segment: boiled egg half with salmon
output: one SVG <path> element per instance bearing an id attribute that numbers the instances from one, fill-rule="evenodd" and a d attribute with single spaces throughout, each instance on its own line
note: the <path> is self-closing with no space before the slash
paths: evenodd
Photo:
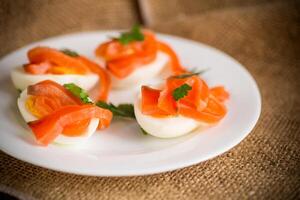
<path id="1" fill-rule="evenodd" d="M 170 46 L 156 39 L 155 35 L 152 32 L 140 29 L 138 26 L 134 26 L 129 32 L 123 32 L 120 36 L 102 44 L 96 49 L 95 53 L 97 58 L 97 62 L 106 66 L 111 78 L 113 88 L 123 88 L 142 85 L 140 83 L 145 83 L 161 73 L 166 67 L 169 67 L 172 74 L 176 74 L 185 71 L 179 63 L 177 56 Z"/>
<path id="2" fill-rule="evenodd" d="M 137 98 L 134 105 L 134 110 L 137 121 L 143 130 L 151 135 L 161 138 L 171 138 L 181 136 L 187 134 L 200 127 L 212 126 L 218 122 L 226 115 L 227 111 L 224 102 L 229 96 L 229 95 L 222 86 L 220 86 L 209 89 L 206 83 L 196 75 L 190 74 L 184 74 L 186 75 L 173 76 L 168 78 L 165 84 L 157 89 L 146 86 L 142 86 L 140 95 Z"/>
<path id="3" fill-rule="evenodd" d="M 106 100 L 108 93 L 110 85 L 109 77 L 105 70 L 95 63 L 71 50 L 65 49 L 60 51 L 52 48 L 46 47 L 36 47 L 30 50 L 29 50 L 27 55 L 28 57 L 29 63 L 15 69 L 11 73 L 12 81 L 15 87 L 20 90 L 23 90 L 29 86 L 35 84 L 44 80 L 51 80 L 61 84 L 69 83 L 73 83 L 84 89 L 88 91 L 95 87 L 99 82 L 99 92 L 98 97 L 102 100 Z"/>
<path id="4" fill-rule="evenodd" d="M 50 80 L 46 80 L 30 86 L 21 93 L 17 101 L 18 108 L 22 116 L 31 129 L 39 145 L 46 145 L 53 143 L 68 145 L 83 144 L 92 134 L 96 132 L 98 128 L 102 129 L 109 125 L 112 117 L 112 113 L 109 110 L 103 109 L 89 103 L 88 104 L 84 104 L 81 99 L 74 95 L 72 92 L 78 93 L 80 88 L 74 84 L 67 84 L 63 86 Z M 87 97 L 85 97 L 87 101 L 91 100 Z"/>

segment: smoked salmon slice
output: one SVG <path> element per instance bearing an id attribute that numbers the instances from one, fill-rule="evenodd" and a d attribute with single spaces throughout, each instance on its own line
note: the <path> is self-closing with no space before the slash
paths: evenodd
<path id="1" fill-rule="evenodd" d="M 229 94 L 225 89 L 223 86 L 216 86 L 218 87 L 214 87 L 210 89 L 210 93 L 214 96 L 220 101 L 222 102 L 228 99 L 229 98 Z"/>
<path id="2" fill-rule="evenodd" d="M 71 70 L 75 72 L 73 73 L 80 74 L 86 74 L 90 72 L 89 68 L 83 63 L 75 57 L 70 57 L 72 56 L 67 55 L 62 52 L 52 48 L 46 47 L 36 47 L 28 51 L 28 58 L 30 62 L 30 64 L 39 64 L 45 62 L 51 63 L 52 66 L 67 66 L 69 70 Z M 25 71 L 35 74 L 39 74 L 39 68 L 35 71 L 32 67 L 31 70 L 25 68 Z M 51 67 L 49 70 L 51 71 Z"/>
<path id="3" fill-rule="evenodd" d="M 157 44 L 159 50 L 167 54 L 170 58 L 170 64 L 172 72 L 176 75 L 179 74 L 185 73 L 186 71 L 182 66 L 180 63 L 179 59 L 174 50 L 168 45 L 167 44 L 160 41 L 158 41 Z"/>
<path id="4" fill-rule="evenodd" d="M 178 114 L 182 115 L 186 117 L 192 118 L 199 121 L 206 123 L 211 124 L 215 123 L 221 120 L 225 115 L 227 111 L 226 110 L 225 106 L 215 98 L 212 96 L 211 96 L 208 101 L 207 107 L 203 110 L 202 111 L 198 111 L 198 110 L 189 106 L 183 105 L 185 104 L 179 104 L 178 107 Z"/>
<path id="5" fill-rule="evenodd" d="M 149 87 L 145 86 L 142 86 L 141 92 L 142 94 L 141 105 L 143 114 L 150 115 L 157 117 L 160 117 L 168 115 L 168 113 L 162 110 L 157 106 L 158 102 L 158 99 L 160 94 L 160 90 L 153 89 Z"/>
<path id="6" fill-rule="evenodd" d="M 227 110 L 223 102 L 229 98 L 229 94 L 222 85 L 220 86 L 209 89 L 205 81 L 196 75 L 189 76 L 183 76 L 186 78 L 179 78 L 173 76 L 167 79 L 165 84 L 162 90 L 158 90 L 150 88 L 146 86 L 142 86 L 142 114 L 149 115 L 154 117 L 171 116 L 181 115 L 187 117 L 195 119 L 195 120 L 210 124 L 215 123 L 221 120 L 226 114 Z M 174 91 L 184 85 L 189 85 L 189 90 L 184 92 L 179 99 L 175 99 L 174 95 Z"/>
<path id="7" fill-rule="evenodd" d="M 106 101 L 109 93 L 111 84 L 110 82 L 110 78 L 106 70 L 102 67 L 83 56 L 78 55 L 77 53 L 73 52 L 76 55 L 71 56 L 61 51 L 52 48 L 46 47 L 36 47 L 28 51 L 28 58 L 30 63 L 23 65 L 25 72 L 38 75 L 41 74 L 48 74 L 46 73 L 55 74 L 60 74 L 58 75 L 67 74 L 78 74 L 82 75 L 90 73 L 94 73 L 98 75 L 100 82 L 98 88 L 98 96 L 97 100 Z"/>
<path id="8" fill-rule="evenodd" d="M 187 71 L 181 66 L 178 58 L 176 54 L 171 47 L 164 43 L 157 40 L 152 32 L 143 29 L 144 41 L 133 41 L 127 44 L 123 44 L 117 39 L 113 39 L 107 42 L 100 45 L 95 51 L 96 56 L 100 57 L 105 59 L 107 68 L 112 74 L 121 79 L 128 76 L 135 70 L 139 67 L 154 61 L 159 50 L 165 53 L 169 56 L 170 60 L 171 71 L 175 74 L 180 74 Z"/>
<path id="9" fill-rule="evenodd" d="M 27 93 L 28 95 L 41 96 L 45 96 L 53 98 L 56 98 L 60 100 L 62 105 L 80 105 L 82 104 L 81 100 L 77 97 L 74 96 L 71 92 L 66 89 L 61 85 L 53 81 L 49 80 L 46 80 L 30 86 L 27 89 Z"/>
<path id="10" fill-rule="evenodd" d="M 100 82 L 98 88 L 98 97 L 97 99 L 102 101 L 106 101 L 108 97 L 111 86 L 111 81 L 109 76 L 106 70 L 97 64 L 82 56 L 81 55 L 78 59 L 85 63 L 86 65 L 91 71 L 99 76 Z"/>
<path id="11" fill-rule="evenodd" d="M 65 106 L 57 110 L 51 114 L 41 119 L 27 123 L 33 132 L 39 144 L 43 145 L 47 145 L 53 141 L 59 134 L 63 132 L 64 128 L 70 125 L 76 124 L 77 122 L 87 120 L 94 118 L 98 118 L 101 128 L 105 128 L 110 124 L 112 117 L 112 113 L 108 110 L 92 105 L 71 105 L 69 106 Z"/>
<path id="12" fill-rule="evenodd" d="M 26 64 L 23 66 L 25 71 L 26 72 L 32 74 L 43 74 L 47 73 L 52 66 L 51 62 L 45 61 L 37 64 Z"/>
<path id="13" fill-rule="evenodd" d="M 82 133 L 84 133 L 87 129 L 87 128 L 89 125 L 91 121 L 91 119 L 85 119 L 87 120 L 77 121 L 79 122 L 74 122 L 74 123 L 70 125 L 66 125 L 63 129 L 62 134 L 69 137 L 74 137 L 82 135 Z"/>
<path id="14" fill-rule="evenodd" d="M 39 121 L 51 119 L 49 116 L 66 107 L 71 106 L 85 106 L 82 101 L 78 97 L 74 96 L 71 92 L 62 86 L 50 80 L 46 80 L 30 86 L 27 88 L 27 92 L 30 96 L 26 101 L 26 108 L 35 116 L 40 119 L 36 121 Z M 90 122 L 91 118 L 86 119 L 71 121 L 70 123 L 66 123 L 62 130 L 61 134 L 71 137 L 80 135 L 85 132 Z M 98 128 L 102 129 L 108 126 L 110 121 L 105 120 L 100 123 L 99 124 Z M 42 140 L 41 144 L 47 144 L 47 142 L 52 142 L 47 140 L 48 136 L 47 135 L 46 141 Z M 51 140 L 51 138 L 56 136 L 49 136 Z M 97 107 L 93 105 L 89 106 Z M 57 123 L 61 123 L 59 120 Z M 36 135 L 40 136 L 40 133 Z"/>

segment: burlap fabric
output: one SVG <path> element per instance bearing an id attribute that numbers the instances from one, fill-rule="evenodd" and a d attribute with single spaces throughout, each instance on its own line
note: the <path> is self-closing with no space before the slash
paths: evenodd
<path id="1" fill-rule="evenodd" d="M 139 8 L 142 12 L 142 19 L 155 30 L 188 38 L 212 45 L 228 53 L 244 64 L 256 79 L 261 90 L 263 101 L 262 113 L 259 121 L 255 128 L 247 138 L 237 146 L 228 152 L 209 161 L 183 169 L 172 172 L 149 176 L 111 178 L 82 176 L 66 174 L 40 168 L 17 160 L 0 152 L 0 190 L 4 190 L 23 198 L 52 199 L 300 199 L 300 193 L 300 92 L 299 70 L 300 64 L 300 14 L 299 3 L 295 1 L 257 1 L 253 0 L 243 1 L 234 0 L 206 1 L 141 0 Z M 41 1 L 17 1 L 17 6 L 2 3 L 1 8 L 10 8 L 1 12 L 0 36 L 1 40 L 1 55 L 6 53 L 29 42 L 50 36 L 67 32 L 90 29 L 107 28 L 122 28 L 140 20 L 137 8 L 136 1 L 85 1 L 80 3 L 76 1 L 49 1 L 49 6 L 45 6 Z M 61 12 L 54 12 L 58 15 L 48 20 L 48 16 L 56 10 Z M 69 6 L 73 11 L 68 10 Z"/>
<path id="2" fill-rule="evenodd" d="M 20 0 L 0 0 L 0 38 L 1 44 L 5 44 L 0 49 L 0 56 L 8 52 L 31 42 L 37 41 L 44 38 L 67 33 L 100 29 L 115 29 L 126 28 L 132 25 L 132 23 L 138 22 L 139 18 L 138 5 L 136 1 L 128 0 L 72 0 Z"/>

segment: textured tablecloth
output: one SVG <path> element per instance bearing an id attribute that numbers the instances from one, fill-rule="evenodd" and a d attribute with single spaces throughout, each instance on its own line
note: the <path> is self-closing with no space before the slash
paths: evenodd
<path id="1" fill-rule="evenodd" d="M 247 138 L 230 151 L 211 160 L 180 170 L 156 175 L 146 176 L 113 178 L 81 176 L 61 173 L 45 169 L 20 161 L 0 152 L 0 189 L 21 198 L 52 199 L 295 199 L 300 198 L 300 83 L 300 7 L 298 1 L 220 0 L 207 1 L 203 0 L 145 0 L 135 1 L 111 0 L 101 1 L 91 0 L 41 1 L 1 0 L 0 5 L 0 56 L 28 43 L 59 34 L 77 31 L 128 27 L 134 23 L 143 23 L 155 30 L 188 38 L 211 45 L 229 54 L 245 65 L 258 83 L 263 98 L 262 114 L 255 128 Z"/>

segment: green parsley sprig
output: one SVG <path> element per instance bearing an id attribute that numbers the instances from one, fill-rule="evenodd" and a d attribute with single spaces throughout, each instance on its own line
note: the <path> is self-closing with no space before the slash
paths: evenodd
<path id="1" fill-rule="evenodd" d="M 102 108 L 110 110 L 113 114 L 114 117 L 122 117 L 135 119 L 134 108 L 132 104 L 120 104 L 117 106 L 111 103 L 107 103 L 102 101 L 99 101 L 95 104 L 98 106 Z"/>
<path id="2" fill-rule="evenodd" d="M 191 86 L 185 83 L 185 84 L 182 85 L 178 87 L 174 90 L 173 89 L 172 95 L 175 101 L 177 101 L 182 98 L 185 97 L 192 88 Z"/>
<path id="3" fill-rule="evenodd" d="M 68 90 L 75 96 L 81 99 L 82 102 L 86 104 L 91 104 L 93 103 L 89 97 L 88 93 L 86 91 L 75 84 L 73 83 L 69 83 L 62 85 Z"/>
<path id="4" fill-rule="evenodd" d="M 77 57 L 80 55 L 78 53 L 72 50 L 65 48 L 66 49 L 61 49 L 60 51 L 65 54 L 71 57 Z"/>
<path id="5" fill-rule="evenodd" d="M 145 37 L 144 38 L 144 34 L 143 34 L 139 25 L 134 25 L 129 32 L 125 32 L 121 33 L 121 34 L 118 38 L 114 38 L 117 39 L 121 44 L 125 45 L 133 41 L 143 41 Z"/>
<path id="6" fill-rule="evenodd" d="M 114 117 L 123 117 L 135 119 L 134 108 L 132 104 L 121 104 L 117 106 L 111 103 L 107 103 L 102 101 L 98 101 L 95 105 L 102 108 L 110 110 L 113 114 Z M 69 83 L 62 85 L 75 96 L 79 98 L 83 103 L 88 104 L 93 104 L 92 100 L 90 99 L 88 94 L 86 91 L 75 84 L 73 83 Z"/>
<path id="7" fill-rule="evenodd" d="M 120 104 L 117 106 L 111 103 L 107 103 L 102 101 L 98 101 L 95 105 L 102 108 L 110 110 L 113 114 L 113 117 L 121 117 L 133 119 L 136 119 L 134 112 L 134 106 L 131 104 Z M 62 85 L 75 96 L 81 99 L 82 102 L 86 104 L 93 104 L 93 103 L 89 97 L 87 92 L 75 84 L 73 83 L 70 83 Z M 148 135 L 148 133 L 141 127 L 140 126 L 141 131 L 144 135 Z"/>
<path id="8" fill-rule="evenodd" d="M 102 108 L 110 110 L 113 114 L 113 117 L 121 117 L 133 119 L 136 119 L 134 112 L 134 106 L 131 104 L 120 104 L 117 106 L 111 103 L 107 103 L 102 101 L 98 101 L 95 105 Z M 86 104 L 93 104 L 93 103 L 89 97 L 88 93 L 84 90 L 75 84 L 73 83 L 70 83 L 62 85 L 75 96 L 81 99 L 82 102 Z M 141 131 L 144 135 L 148 135 L 148 133 L 141 127 L 140 126 Z"/>
<path id="9" fill-rule="evenodd" d="M 187 73 L 178 75 L 172 76 L 169 78 L 180 79 L 188 78 L 192 76 L 197 76 L 202 74 L 208 70 L 209 69 L 206 69 L 196 72 Z"/>
<path id="10" fill-rule="evenodd" d="M 113 114 L 113 117 L 120 117 L 132 119 L 136 119 L 134 112 L 134 106 L 131 104 L 120 104 L 117 106 L 111 103 L 107 103 L 102 101 L 99 101 L 95 104 L 98 106 L 102 108 L 110 110 Z M 140 125 L 140 129 L 143 134 L 144 135 L 148 135 L 148 134 Z"/>

